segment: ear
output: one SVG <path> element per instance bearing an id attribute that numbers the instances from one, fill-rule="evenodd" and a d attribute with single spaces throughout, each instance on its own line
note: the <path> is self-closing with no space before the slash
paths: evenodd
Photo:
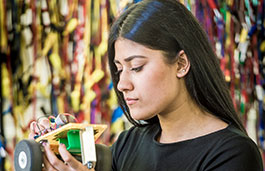
<path id="1" fill-rule="evenodd" d="M 180 78 L 184 77 L 188 72 L 190 68 L 190 61 L 189 61 L 187 56 L 183 50 L 181 50 L 178 55 L 176 63 L 177 65 L 177 77 Z"/>

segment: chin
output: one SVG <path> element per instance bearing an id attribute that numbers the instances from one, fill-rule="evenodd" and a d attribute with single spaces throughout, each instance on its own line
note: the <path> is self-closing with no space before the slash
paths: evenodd
<path id="1" fill-rule="evenodd" d="M 148 116 L 141 114 L 140 113 L 136 114 L 131 113 L 131 117 L 135 120 L 139 121 L 143 120 L 141 121 L 150 119 L 155 116 Z"/>
<path id="2" fill-rule="evenodd" d="M 139 121 L 140 120 L 145 120 L 145 117 L 139 115 L 131 114 L 131 117 L 135 120 Z"/>
<path id="3" fill-rule="evenodd" d="M 132 116 L 133 119 L 138 121 L 141 120 L 145 120 L 141 117 L 138 117 Z"/>

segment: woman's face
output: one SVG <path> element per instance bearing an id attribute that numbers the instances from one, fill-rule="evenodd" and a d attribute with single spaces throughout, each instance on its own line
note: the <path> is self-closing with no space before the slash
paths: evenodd
<path id="1" fill-rule="evenodd" d="M 175 110 L 178 106 L 178 102 L 181 92 L 181 88 L 180 81 L 176 75 L 177 71 L 177 67 L 174 63 L 170 65 L 165 62 L 166 61 L 161 51 L 157 50 L 150 49 L 144 46 L 127 39 L 119 38 L 115 43 L 115 57 L 114 62 L 117 67 L 118 73 L 120 77 L 117 87 L 119 91 L 123 93 L 126 102 L 130 110 L 131 116 L 136 120 L 144 120 L 149 119 L 153 117 L 157 114 L 166 114 Z"/>

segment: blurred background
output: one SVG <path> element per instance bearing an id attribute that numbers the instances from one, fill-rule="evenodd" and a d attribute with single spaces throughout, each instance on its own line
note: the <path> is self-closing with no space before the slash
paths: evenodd
<path id="1" fill-rule="evenodd" d="M 0 109 L 1 113 L 0 122 L 0 170 L 13 170 L 13 157 L 15 146 L 19 141 L 28 137 L 30 122 L 44 116 L 56 116 L 60 113 L 68 113 L 76 117 L 77 121 L 82 123 L 107 124 L 108 128 L 97 142 L 111 145 L 122 130 L 127 129 L 131 126 L 127 121 L 117 103 L 108 69 L 107 52 L 107 44 L 108 34 L 111 24 L 120 13 L 138 0 L 0 0 L 0 59 L 1 63 L 0 76 L 1 93 L 0 98 Z M 263 155 L 265 148 L 264 140 L 265 106 L 265 100 L 264 96 L 265 84 L 264 76 L 265 70 L 265 0 L 180 0 L 198 19 L 207 33 L 209 39 L 220 61 L 220 66 L 223 72 L 233 98 L 234 105 L 250 136 L 258 145 Z"/>

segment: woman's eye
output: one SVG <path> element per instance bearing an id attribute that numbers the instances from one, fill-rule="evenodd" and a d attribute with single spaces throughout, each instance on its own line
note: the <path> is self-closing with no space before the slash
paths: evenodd
<path id="1" fill-rule="evenodd" d="M 142 70 L 143 66 L 141 66 L 139 67 L 132 68 L 129 70 L 133 71 L 138 72 Z"/>

